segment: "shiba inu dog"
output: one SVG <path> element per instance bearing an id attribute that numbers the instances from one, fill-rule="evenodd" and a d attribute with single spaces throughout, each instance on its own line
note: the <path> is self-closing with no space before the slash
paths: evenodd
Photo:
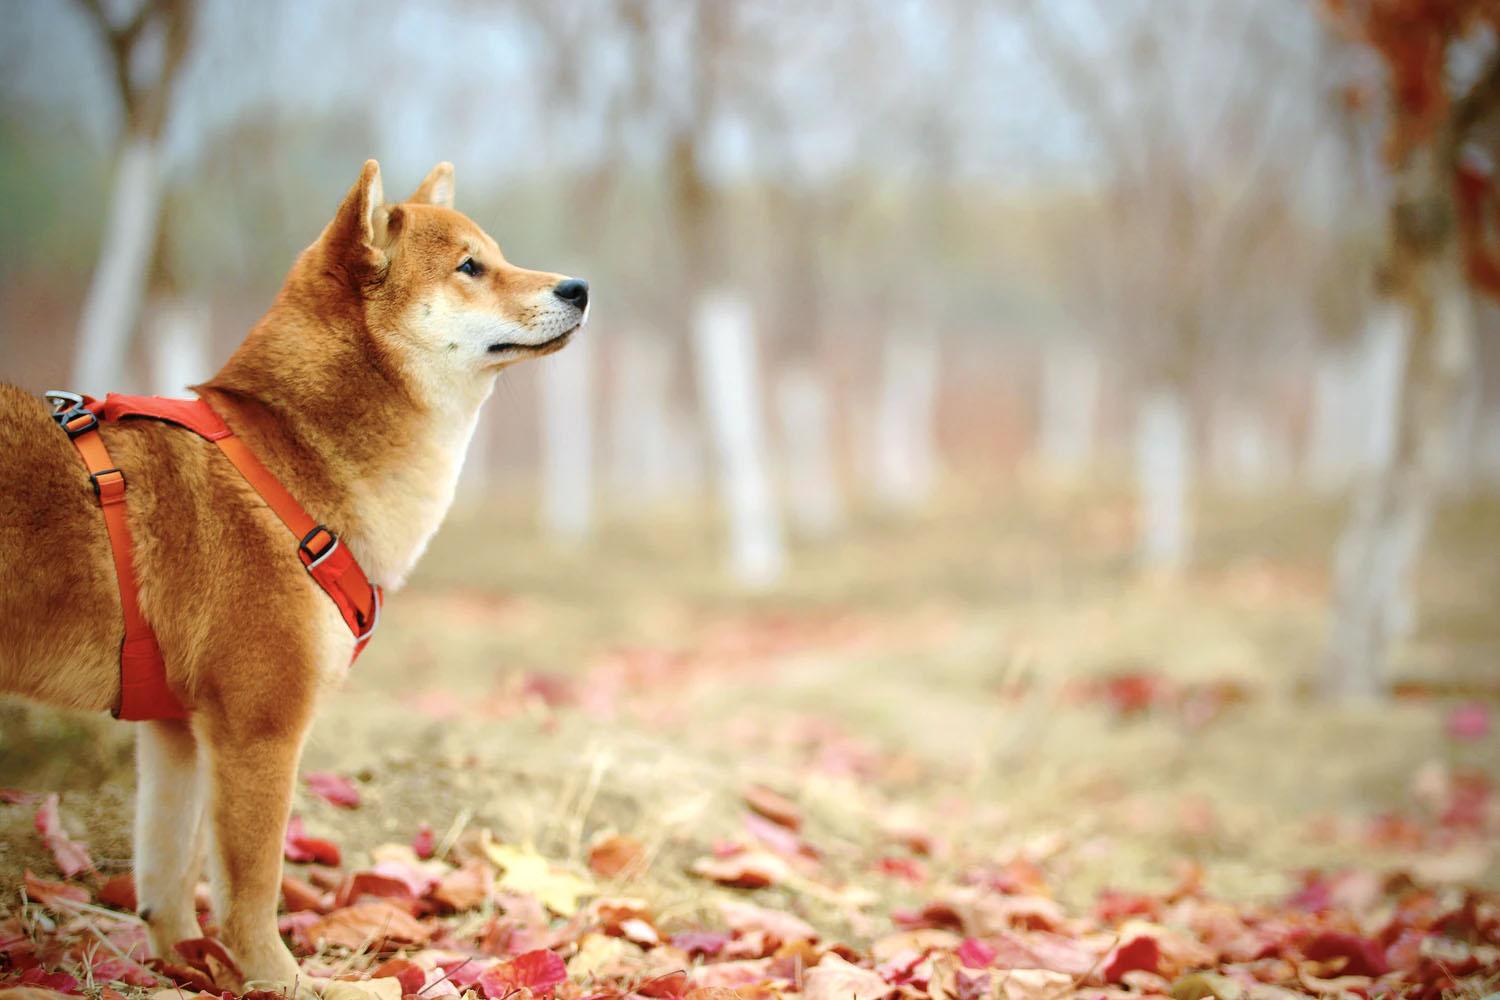
<path id="1" fill-rule="evenodd" d="M 587 282 L 513 266 L 480 226 L 453 209 L 453 167 L 439 163 L 407 201 L 384 203 L 379 165 L 371 160 L 319 238 L 300 254 L 273 305 L 218 374 L 194 389 L 311 515 L 337 533 L 374 584 L 395 589 L 406 577 L 446 513 L 479 411 L 500 368 L 565 347 L 588 315 Z M 282 845 L 301 748 L 320 693 L 346 674 L 355 640 L 338 611 L 293 555 L 286 528 L 212 443 L 154 419 L 106 423 L 99 432 L 130 485 L 126 508 L 141 611 L 156 634 L 171 691 L 189 714 L 187 720 L 137 722 L 139 783 L 135 838 L 136 892 L 155 953 L 170 956 L 177 941 L 201 936 L 193 905 L 193 889 L 207 859 L 219 934 L 248 981 L 292 988 L 299 969 L 276 931 Z M 39 397 L 0 384 L 0 691 L 74 709 L 110 710 L 120 698 L 122 605 L 108 537 L 84 464 Z"/>

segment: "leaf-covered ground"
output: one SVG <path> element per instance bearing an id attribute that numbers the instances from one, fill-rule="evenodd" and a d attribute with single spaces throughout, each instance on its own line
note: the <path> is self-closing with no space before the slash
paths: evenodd
<path id="1" fill-rule="evenodd" d="M 486 511 L 445 528 L 414 584 L 390 603 L 384 632 L 322 714 L 308 749 L 288 854 L 283 929 L 310 977 L 367 977 L 351 996 L 441 995 L 676 998 L 700 990 L 734 989 L 740 998 L 1026 1000 L 1170 994 L 1180 1000 L 1295 995 L 1485 995 L 1500 988 L 1500 811 L 1491 787 L 1500 774 L 1493 720 L 1500 658 L 1500 507 L 1473 502 L 1444 516 L 1422 578 L 1420 628 L 1402 650 L 1398 697 L 1388 705 L 1329 709 L 1308 694 L 1323 628 L 1328 540 L 1338 512 L 1313 504 L 1214 504 L 1205 524 L 1201 566 L 1182 581 L 1139 581 L 1129 569 L 1129 508 L 1105 497 L 1015 497 L 997 506 L 957 496 L 923 523 L 863 519 L 843 541 L 799 548 L 794 575 L 779 591 L 749 601 L 720 582 L 711 528 L 690 517 L 612 531 L 590 549 L 555 552 Z M 9 706 L 0 709 L 0 982 L 67 992 L 235 990 L 235 975 L 209 941 L 163 963 L 142 963 L 141 927 L 129 913 L 129 727 Z"/>

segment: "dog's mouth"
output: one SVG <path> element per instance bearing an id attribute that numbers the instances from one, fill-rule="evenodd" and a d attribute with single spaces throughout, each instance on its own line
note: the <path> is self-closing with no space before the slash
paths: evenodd
<path id="1" fill-rule="evenodd" d="M 573 335 L 584 325 L 580 322 L 554 337 L 542 342 L 531 344 L 524 344 L 512 342 L 499 342 L 489 345 L 487 352 L 491 354 L 513 353 L 531 355 L 538 355 L 550 353 L 564 347 Z"/>

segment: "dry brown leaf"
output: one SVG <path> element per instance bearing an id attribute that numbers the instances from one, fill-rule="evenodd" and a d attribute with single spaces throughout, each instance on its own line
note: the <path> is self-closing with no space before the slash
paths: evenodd
<path id="1" fill-rule="evenodd" d="M 403 995 L 401 982 L 397 979 L 390 977 L 355 981 L 330 981 L 322 988 L 322 1000 L 401 1000 Z"/>
<path id="2" fill-rule="evenodd" d="M 893 987 L 874 971 L 851 964 L 835 954 L 829 953 L 817 966 L 807 970 L 804 976 L 803 1000 L 878 1000 L 893 991 Z"/>
<path id="3" fill-rule="evenodd" d="M 1074 980 L 1065 974 L 1036 969 L 1021 969 L 992 973 L 996 977 L 999 996 L 1005 1000 L 1056 1000 L 1072 991 Z"/>
<path id="4" fill-rule="evenodd" d="M 787 797 L 763 785 L 751 784 L 744 791 L 743 796 L 746 803 L 752 811 L 773 822 L 794 831 L 800 830 L 803 820 L 799 807 Z"/>
<path id="5" fill-rule="evenodd" d="M 720 912 L 729 928 L 742 934 L 761 932 L 783 943 L 801 940 L 817 940 L 817 931 L 806 921 L 790 913 L 766 908 L 741 900 L 725 900 L 720 903 Z"/>
<path id="6" fill-rule="evenodd" d="M 724 858 L 714 857 L 702 858 L 691 865 L 689 870 L 695 875 L 729 887 L 752 889 L 765 888 L 792 880 L 793 874 L 787 863 L 780 857 L 765 850 L 751 849 Z"/>
<path id="7" fill-rule="evenodd" d="M 444 875 L 431 893 L 431 898 L 457 912 L 461 912 L 476 909 L 489 897 L 494 885 L 494 875 L 490 866 L 476 859 L 471 859 L 461 867 Z"/>
<path id="8" fill-rule="evenodd" d="M 382 949 L 395 946 L 426 943 L 432 932 L 409 913 L 384 900 L 372 900 L 336 910 L 309 928 L 308 938 L 316 944 L 341 946 L 353 950 L 364 948 Z"/>
<path id="9" fill-rule="evenodd" d="M 639 874 L 645 868 L 645 850 L 640 841 L 632 837 L 616 834 L 608 834 L 595 840 L 589 850 L 588 864 L 591 871 L 601 878 L 628 878 Z"/>

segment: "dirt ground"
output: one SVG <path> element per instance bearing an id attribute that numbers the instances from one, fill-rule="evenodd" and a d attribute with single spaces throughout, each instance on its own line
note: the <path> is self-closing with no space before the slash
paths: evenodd
<path id="1" fill-rule="evenodd" d="M 378 843 L 410 840 L 422 822 L 447 839 L 477 827 L 578 864 L 597 836 L 619 830 L 645 842 L 651 865 L 632 890 L 665 916 L 690 920 L 723 890 L 689 874 L 691 864 L 726 843 L 754 841 L 740 796 L 754 782 L 778 790 L 800 804 L 825 877 L 761 892 L 844 935 L 869 934 L 851 897 L 871 893 L 885 910 L 917 901 L 916 878 L 976 860 L 1044 859 L 1064 900 L 1081 905 L 1103 887 L 1160 891 L 1196 861 L 1213 893 L 1252 900 L 1285 897 L 1303 869 L 1361 865 L 1494 886 L 1500 879 L 1495 843 L 1422 834 L 1458 774 L 1500 775 L 1500 736 L 1454 739 L 1447 720 L 1458 703 L 1500 704 L 1500 501 L 1463 501 L 1444 511 L 1421 573 L 1418 629 L 1400 652 L 1400 696 L 1386 705 L 1328 708 L 1311 693 L 1325 627 L 1329 554 L 1341 511 L 1326 503 L 1279 498 L 1204 502 L 1197 566 L 1180 580 L 1144 580 L 1131 568 L 1129 503 L 1101 493 L 954 491 L 930 517 L 863 516 L 839 541 L 798 544 L 789 580 L 772 592 L 748 598 L 724 581 L 716 526 L 690 513 L 607 527 L 596 543 L 565 551 L 539 541 L 521 504 L 470 512 L 449 521 L 408 587 L 389 601 L 381 633 L 316 722 L 303 767 L 353 775 L 365 800 L 356 811 L 339 810 L 300 787 L 295 811 L 357 864 Z M 106 871 L 127 867 L 132 753 L 126 724 L 0 704 L 0 787 L 62 792 L 62 818 Z M 32 828 L 32 807 L 0 805 L 0 887 L 8 898 L 26 868 L 50 878 L 56 869 Z"/>

